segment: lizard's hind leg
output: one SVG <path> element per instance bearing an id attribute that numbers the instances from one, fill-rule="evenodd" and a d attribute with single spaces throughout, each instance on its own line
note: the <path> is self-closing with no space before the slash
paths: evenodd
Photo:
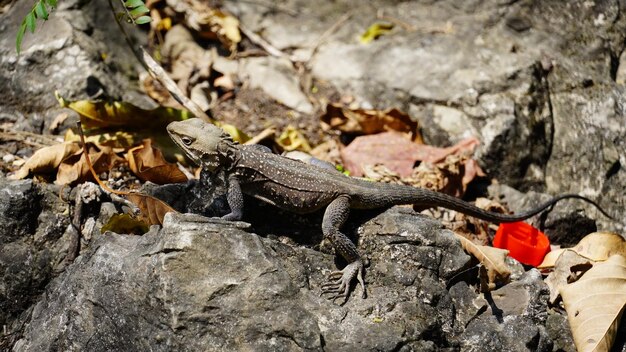
<path id="1" fill-rule="evenodd" d="M 326 209 L 324 215 L 322 225 L 322 229 L 324 237 L 330 240 L 337 252 L 350 263 L 343 270 L 330 273 L 328 278 L 328 282 L 322 285 L 322 294 L 329 293 L 333 300 L 342 297 L 347 298 L 350 292 L 351 283 L 356 277 L 362 288 L 362 297 L 366 298 L 366 292 L 363 277 L 363 263 L 355 245 L 347 236 L 340 231 L 341 226 L 344 224 L 348 217 L 350 209 L 350 198 L 343 194 L 331 202 Z"/>

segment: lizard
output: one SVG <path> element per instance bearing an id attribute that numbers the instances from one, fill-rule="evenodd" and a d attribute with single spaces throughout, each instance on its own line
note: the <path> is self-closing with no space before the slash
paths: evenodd
<path id="1" fill-rule="evenodd" d="M 342 270 L 330 272 L 327 283 L 322 285 L 322 294 L 331 294 L 333 299 L 340 297 L 348 298 L 352 281 L 356 278 L 362 289 L 362 298 L 366 297 L 365 284 L 363 278 L 364 264 L 355 244 L 340 229 L 347 219 L 351 209 L 374 209 L 406 204 L 427 208 L 438 206 L 454 210 L 473 217 L 495 223 L 517 222 L 536 215 L 564 198 L 576 198 L 591 203 L 607 217 L 612 218 L 592 200 L 576 194 L 565 194 L 557 196 L 533 209 L 514 215 L 490 212 L 455 197 L 426 189 L 403 185 L 374 182 L 345 175 L 331 167 L 310 164 L 272 153 L 268 148 L 258 145 L 242 145 L 236 142 L 221 128 L 197 118 L 172 122 L 166 127 L 170 137 L 188 156 L 195 163 L 210 173 L 225 172 L 227 184 L 226 200 L 231 211 L 221 219 L 233 221 L 242 220 L 245 194 L 288 211 L 299 213 L 309 213 L 324 209 L 322 231 L 324 238 L 329 240 L 334 248 L 348 263 Z"/>

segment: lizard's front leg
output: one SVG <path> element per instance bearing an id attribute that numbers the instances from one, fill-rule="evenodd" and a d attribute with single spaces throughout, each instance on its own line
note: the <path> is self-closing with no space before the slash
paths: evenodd
<path id="1" fill-rule="evenodd" d="M 322 286 L 322 294 L 327 293 L 333 294 L 332 298 L 333 300 L 339 297 L 347 297 L 349 293 L 352 280 L 356 277 L 362 288 L 362 298 L 366 297 L 365 285 L 363 279 L 363 262 L 359 255 L 355 244 L 344 234 L 340 232 L 340 228 L 348 218 L 350 207 L 348 196 L 342 195 L 331 202 L 326 209 L 323 218 L 322 229 L 324 237 L 330 240 L 336 251 L 346 259 L 349 263 L 343 270 L 332 272 L 329 276 L 328 282 Z"/>
<path id="2" fill-rule="evenodd" d="M 243 210 L 244 202 L 239 180 L 237 178 L 234 174 L 228 175 L 228 181 L 227 202 L 230 208 L 230 212 L 222 217 L 222 219 L 230 221 L 237 221 L 241 220 L 243 214 Z"/>

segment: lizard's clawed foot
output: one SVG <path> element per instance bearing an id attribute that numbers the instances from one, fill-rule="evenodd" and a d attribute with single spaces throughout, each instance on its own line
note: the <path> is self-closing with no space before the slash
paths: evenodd
<path id="1" fill-rule="evenodd" d="M 343 270 L 331 272 L 328 277 L 328 281 L 322 285 L 322 294 L 330 294 L 330 299 L 334 300 L 343 297 L 345 302 L 350 292 L 351 283 L 355 277 L 356 277 L 362 289 L 362 298 L 366 298 L 365 284 L 363 278 L 363 262 L 359 259 L 347 265 Z"/>

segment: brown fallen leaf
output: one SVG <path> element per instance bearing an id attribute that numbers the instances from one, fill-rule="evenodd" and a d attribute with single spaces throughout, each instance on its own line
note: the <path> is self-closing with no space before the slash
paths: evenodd
<path id="1" fill-rule="evenodd" d="M 381 111 L 377 110 L 351 109 L 335 103 L 328 103 L 326 113 L 321 116 L 322 122 L 326 124 L 329 128 L 338 130 L 346 133 L 359 134 L 372 134 L 390 131 L 395 131 L 409 134 L 412 140 L 421 143 L 422 139 L 417 122 L 413 120 L 406 114 L 394 108 Z"/>
<path id="2" fill-rule="evenodd" d="M 561 293 L 576 346 L 579 351 L 610 351 L 616 336 L 619 324 L 626 305 L 626 258 L 620 255 L 613 255 L 607 261 L 595 264 L 593 268 L 588 271 L 577 281 L 561 289 Z"/>
<path id="3" fill-rule="evenodd" d="M 81 149 L 73 155 L 67 158 L 59 165 L 55 182 L 53 183 L 60 185 L 68 185 L 77 182 L 85 181 L 89 178 L 90 172 L 84 153 Z M 89 156 L 96 174 L 109 171 L 123 161 L 111 148 L 103 146 L 98 147 L 92 146 L 89 149 Z"/>
<path id="4" fill-rule="evenodd" d="M 505 260 L 509 252 L 510 251 L 488 246 L 483 246 L 475 244 L 463 236 L 455 233 L 456 236 L 460 241 L 465 251 L 472 255 L 482 263 L 481 272 L 481 291 L 486 292 L 495 289 L 497 282 L 505 283 L 509 280 L 511 272 L 506 263 Z"/>
<path id="5" fill-rule="evenodd" d="M 556 261 L 553 271 L 544 280 L 550 290 L 549 303 L 554 304 L 560 296 L 561 289 L 570 283 L 575 281 L 592 266 L 592 262 L 588 259 L 581 256 L 575 252 L 570 250 L 563 250 L 563 251 Z"/>
<path id="6" fill-rule="evenodd" d="M 42 148 L 36 151 L 21 168 L 12 175 L 8 176 L 11 180 L 22 179 L 26 177 L 31 173 L 49 173 L 53 172 L 57 169 L 64 159 L 74 154 L 80 150 L 80 145 L 76 143 L 71 143 L 66 142 L 59 144 Z"/>
<path id="7" fill-rule="evenodd" d="M 619 254 L 626 257 L 626 241 L 621 235 L 610 232 L 594 232 L 581 239 L 577 245 L 571 248 L 565 249 L 561 249 L 554 251 L 548 253 L 538 268 L 543 269 L 554 267 L 556 262 L 561 255 L 567 250 L 573 251 L 577 254 L 593 261 L 602 261 L 606 260 L 611 256 L 615 254 Z"/>
<path id="8" fill-rule="evenodd" d="M 147 195 L 138 193 L 113 190 L 100 180 L 92 164 L 82 129 L 79 122 L 78 128 L 81 139 L 83 153 L 88 169 L 95 180 L 103 189 L 115 195 L 126 196 L 128 200 L 139 208 L 140 212 L 137 218 L 144 220 L 149 225 L 157 224 L 162 225 L 164 216 L 168 212 L 177 212 L 164 202 L 154 197 Z"/>
<path id="9" fill-rule="evenodd" d="M 381 164 L 398 173 L 402 177 L 408 177 L 413 171 L 413 167 L 417 160 L 434 164 L 445 161 L 446 157 L 453 155 L 463 156 L 470 155 L 479 143 L 476 138 L 469 138 L 459 142 L 454 146 L 446 148 L 440 148 L 411 142 L 404 134 L 396 132 L 386 132 L 373 135 L 359 136 L 345 148 L 341 150 L 341 156 L 346 169 L 350 171 L 353 176 L 363 176 L 363 166 Z M 466 168 L 464 163 L 464 169 L 471 169 L 473 173 L 472 177 L 483 173 L 477 170 L 477 165 Z M 463 173 L 462 180 L 467 174 Z"/>
<path id="10" fill-rule="evenodd" d="M 178 183 L 182 183 L 187 181 L 186 175 L 180 170 L 176 164 L 169 163 L 164 159 L 163 155 L 159 149 L 153 147 L 150 139 L 144 139 L 141 146 L 130 149 L 126 155 L 130 170 L 137 175 L 143 181 L 149 181 L 157 184 Z"/>
<path id="11" fill-rule="evenodd" d="M 156 198 L 146 194 L 132 192 L 126 195 L 127 199 L 139 208 L 140 212 L 138 218 L 150 225 L 159 224 L 157 225 L 162 225 L 165 214 L 169 212 L 179 213 L 166 203 Z"/>

